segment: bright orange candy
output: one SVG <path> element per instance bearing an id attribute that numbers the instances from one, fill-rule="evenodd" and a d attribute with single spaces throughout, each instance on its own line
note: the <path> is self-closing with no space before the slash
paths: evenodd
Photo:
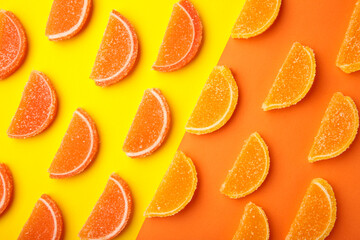
<path id="1" fill-rule="evenodd" d="M 24 28 L 21 23 L 18 19 L 12 12 L 3 10 L 0 9 L 0 80 L 5 79 L 18 69 L 22 63 L 25 57 L 27 49 L 27 39 Z"/>
<path id="2" fill-rule="evenodd" d="M 189 0 L 182 0 L 174 5 L 171 17 L 162 42 L 156 61 L 152 67 L 155 70 L 165 72 L 175 71 L 185 66 L 195 57 L 200 47 L 202 39 L 202 24 L 198 13 Z"/>
<path id="3" fill-rule="evenodd" d="M 338 54 L 336 62 L 336 66 L 346 73 L 351 73 L 360 70 L 360 1 L 357 1 L 348 27 L 343 41 Z"/>
<path id="4" fill-rule="evenodd" d="M 12 199 L 13 193 L 13 188 L 14 188 L 12 175 L 9 169 L 4 163 L 0 163 L 0 215 L 6 210 L 10 203 Z"/>
<path id="5" fill-rule="evenodd" d="M 336 92 L 333 96 L 322 119 L 320 127 L 316 136 L 308 157 L 309 162 L 314 162 L 335 157 L 344 152 L 351 144 L 355 139 L 359 126 L 359 116 L 357 108 L 353 100 L 349 97 L 344 96 L 341 92 Z"/>
<path id="6" fill-rule="evenodd" d="M 316 69 L 315 55 L 311 48 L 304 46 L 297 42 L 295 42 L 292 47 L 275 80 L 271 89 L 262 106 L 263 110 L 266 111 L 274 109 L 278 109 L 288 107 L 296 104 L 303 99 L 310 89 L 313 83 L 315 77 Z"/>
<path id="7" fill-rule="evenodd" d="M 95 158 L 99 147 L 99 138 L 95 124 L 91 117 L 82 108 L 78 108 L 75 112 L 65 135 L 48 171 L 51 178 L 67 178 L 78 174 L 85 170 Z"/>
<path id="8" fill-rule="evenodd" d="M 95 61 L 90 78 L 95 81 L 96 85 L 105 87 L 116 83 L 126 77 L 135 65 L 138 54 L 138 40 L 134 28 L 126 18 L 116 11 L 114 9 L 110 15 L 109 21 Z"/>
<path id="9" fill-rule="evenodd" d="M 237 230 L 232 240 L 268 240 L 270 235 L 268 220 L 264 210 L 253 203 L 249 202 L 246 206 L 241 220 Z"/>
<path id="10" fill-rule="evenodd" d="M 246 0 L 246 1 L 234 26 L 231 34 L 232 38 L 243 38 L 245 39 L 256 36 L 262 33 L 268 29 L 273 23 L 276 19 L 280 10 L 281 0 Z"/>
<path id="11" fill-rule="evenodd" d="M 331 186 L 325 179 L 317 178 L 312 180 L 303 199 L 299 209 L 288 234 L 285 240 L 295 240 L 304 239 L 308 240 L 312 239 L 321 240 L 325 239 L 330 233 L 335 223 L 336 217 L 336 211 L 337 211 L 335 195 Z"/>
<path id="12" fill-rule="evenodd" d="M 104 191 L 95 206 L 85 224 L 79 234 L 80 239 L 104 240 L 113 239 L 124 229 L 128 222 L 132 211 L 132 199 L 130 190 L 126 182 L 122 179 L 117 174 L 113 173 L 110 177 Z"/>
<path id="13" fill-rule="evenodd" d="M 45 33 L 49 40 L 57 41 L 71 38 L 80 32 L 80 31 L 84 26 L 90 14 L 92 4 L 92 0 L 54 0 L 52 6 L 50 14 L 48 20 Z"/>
<path id="14" fill-rule="evenodd" d="M 269 153 L 268 148 L 266 144 L 259 134 L 255 132 L 248 138 L 243 146 L 239 155 L 232 168 L 227 175 L 225 181 L 222 185 L 220 189 L 221 193 L 231 198 L 240 198 L 245 196 L 253 192 L 259 188 L 266 178 L 269 171 L 270 163 Z"/>
<path id="15" fill-rule="evenodd" d="M 147 89 L 144 94 L 132 124 L 126 138 L 123 146 L 123 150 L 127 156 L 135 158 L 136 157 L 144 157 L 151 154 L 160 147 L 167 135 L 170 125 L 170 110 L 165 98 L 162 94 L 159 89 L 152 88 L 154 89 Z"/>
<path id="16" fill-rule="evenodd" d="M 45 194 L 43 194 L 36 204 L 29 218 L 25 224 L 17 240 L 30 240 L 39 239 L 46 240 L 44 239 L 58 240 L 62 239 L 63 227 L 63 221 L 60 209 L 58 207 L 55 201 Z"/>
<path id="17" fill-rule="evenodd" d="M 236 107 L 238 99 L 238 88 L 235 80 L 229 68 L 222 66 L 216 66 L 211 73 L 203 89 L 195 107 L 187 123 L 185 128 L 187 132 L 200 135 L 203 134 L 210 133 L 219 129 L 226 124 L 232 115 Z"/>
<path id="18" fill-rule="evenodd" d="M 55 91 L 48 77 L 44 74 L 38 71 L 32 71 L 29 79 L 26 85 L 18 108 L 13 118 L 7 133 L 10 138 L 28 138 L 41 133 L 51 124 L 55 117 L 57 110 L 57 105 L 58 105 Z"/>
<path id="19" fill-rule="evenodd" d="M 177 151 L 173 160 L 170 165 L 161 182 L 151 202 L 145 212 L 145 217 L 164 217 L 173 215 L 181 211 L 191 200 L 193 196 L 197 186 L 197 173 L 194 165 L 191 159 L 182 152 L 181 151 Z"/>

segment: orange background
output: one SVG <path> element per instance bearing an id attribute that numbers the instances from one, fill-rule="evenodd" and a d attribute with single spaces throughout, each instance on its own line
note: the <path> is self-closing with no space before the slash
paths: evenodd
<path id="1" fill-rule="evenodd" d="M 335 226 L 328 239 L 354 239 L 360 236 L 359 224 L 360 220 L 360 189 L 357 185 L 360 171 L 360 144 L 358 136 L 347 151 L 337 158 L 311 164 L 307 160 L 307 156 L 325 110 L 333 93 L 340 91 L 349 96 L 360 106 L 360 72 L 347 75 L 335 66 L 335 60 L 346 30 L 356 0 L 341 1 L 337 0 L 318 1 L 308 0 L 284 0 L 278 18 L 269 30 L 257 37 L 246 40 L 229 40 L 218 65 L 225 65 L 231 68 L 239 88 L 239 101 L 236 111 L 228 123 L 221 129 L 213 133 L 201 136 L 185 134 L 179 148 L 192 158 L 197 168 L 199 180 L 198 188 L 193 199 L 183 211 L 172 217 L 147 219 L 143 225 L 137 239 L 150 239 L 231 239 L 236 229 L 246 203 L 252 201 L 264 209 L 269 219 L 271 239 L 281 239 L 285 237 L 311 179 L 321 177 L 329 181 L 334 190 L 338 205 L 337 219 Z M 295 106 L 289 108 L 267 112 L 262 111 L 261 106 L 294 40 L 314 49 L 317 65 L 317 70 L 314 85 L 305 98 Z M 232 166 L 245 140 L 253 131 L 258 131 L 269 146 L 271 162 L 269 175 L 261 187 L 251 195 L 237 200 L 230 199 L 220 194 L 219 189 L 228 171 Z"/>

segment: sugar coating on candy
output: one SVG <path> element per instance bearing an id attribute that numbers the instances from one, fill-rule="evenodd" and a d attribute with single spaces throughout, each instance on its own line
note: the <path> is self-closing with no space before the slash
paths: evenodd
<path id="1" fill-rule="evenodd" d="M 281 0 L 246 0 L 246 1 L 234 26 L 231 34 L 232 38 L 248 38 L 256 36 L 262 33 L 268 29 L 273 23 L 277 17 L 280 9 Z"/>
<path id="2" fill-rule="evenodd" d="M 0 163 L 0 216 L 8 207 L 12 199 L 14 186 L 13 183 L 13 178 L 11 173 L 9 169 L 4 163 Z"/>
<path id="3" fill-rule="evenodd" d="M 283 108 L 294 105 L 304 98 L 312 86 L 315 77 L 316 67 L 315 56 L 313 51 L 311 48 L 304 46 L 297 42 L 295 42 L 292 47 L 277 76 L 263 104 L 262 108 L 266 111 L 273 109 Z"/>
<path id="4" fill-rule="evenodd" d="M 22 240 L 45 239 L 58 240 L 62 239 L 63 225 L 63 221 L 61 213 L 55 201 L 47 195 L 43 194 L 36 204 L 29 218 L 23 227 L 21 232 L 17 240 Z"/>
<path id="5" fill-rule="evenodd" d="M 152 153 L 161 146 L 168 132 L 170 125 L 170 110 L 165 98 L 162 94 L 159 89 L 147 89 L 144 94 L 134 119 L 126 138 L 123 147 L 123 151 L 130 157 L 144 157 Z"/>
<path id="6" fill-rule="evenodd" d="M 360 70 L 360 1 L 357 1 L 353 12 L 343 41 L 338 54 L 336 62 L 336 66 L 337 66 L 346 73 L 351 73 Z"/>
<path id="7" fill-rule="evenodd" d="M 177 213 L 183 209 L 191 200 L 193 196 L 196 189 L 197 183 L 197 173 L 194 165 L 191 159 L 182 152 L 181 151 L 177 151 L 173 160 L 170 165 L 161 182 L 151 202 L 145 212 L 145 217 L 164 217 L 173 215 Z"/>
<path id="8" fill-rule="evenodd" d="M 86 111 L 80 108 L 75 111 L 66 133 L 56 154 L 49 169 L 50 177 L 53 178 L 64 178 L 73 176 L 78 174 L 85 170 L 95 158 L 99 147 L 99 139 L 95 123 Z"/>
<path id="9" fill-rule="evenodd" d="M 104 36 L 100 46 L 90 78 L 94 80 L 97 85 L 102 86 L 107 86 L 115 83 L 126 77 L 135 65 L 138 53 L 138 40 L 134 28 L 126 18 L 116 11 L 114 9 L 110 16 L 108 24 L 106 28 Z"/>
<path id="10" fill-rule="evenodd" d="M 238 99 L 238 88 L 235 80 L 229 68 L 222 66 L 216 66 L 211 73 L 204 87 L 193 111 L 187 123 L 185 128 L 187 132 L 195 134 L 204 134 L 212 132 L 222 127 L 231 117 L 235 109 Z"/>
<path id="11" fill-rule="evenodd" d="M 232 168 L 227 175 L 225 181 L 222 185 L 220 189 L 221 193 L 231 198 L 240 198 L 245 196 L 253 192 L 260 187 L 266 178 L 269 170 L 270 162 L 269 153 L 268 148 L 266 144 L 259 134 L 255 132 L 247 139 L 241 151 Z"/>
<path id="12" fill-rule="evenodd" d="M 57 100 L 55 91 L 48 77 L 43 73 L 36 71 L 32 71 L 29 80 L 26 85 L 18 108 L 13 118 L 8 131 L 8 136 L 14 138 L 26 138 L 34 136 L 42 132 L 51 124 L 55 117 L 57 109 Z"/>
<path id="13" fill-rule="evenodd" d="M 23 61 L 25 57 L 27 48 L 27 40 L 24 29 L 21 23 L 13 13 L 8 11 L 2 10 L 0 8 L 0 80 L 6 78 L 19 68 Z"/>
<path id="14" fill-rule="evenodd" d="M 331 186 L 326 180 L 319 178 L 313 179 L 305 194 L 299 209 L 287 235 L 286 240 L 311 239 L 323 240 L 329 235 L 335 223 L 337 209 L 335 196 Z"/>
<path id="15" fill-rule="evenodd" d="M 175 4 L 161 45 L 156 61 L 153 66 L 154 70 L 167 72 L 176 70 L 183 67 L 193 59 L 198 51 L 202 40 L 202 24 L 199 16 L 193 5 L 187 0 L 182 0 Z"/>
<path id="16" fill-rule="evenodd" d="M 53 41 L 68 39 L 72 37 L 78 33 L 84 26 L 87 20 L 91 10 L 92 0 L 54 0 L 52 6 L 49 16 L 47 24 L 45 33 L 49 40 L 55 40 Z"/>
<path id="17" fill-rule="evenodd" d="M 267 217 L 263 209 L 251 202 L 249 202 L 245 207 L 240 223 L 234 236 L 232 240 L 269 240 L 269 226 Z"/>
<path id="18" fill-rule="evenodd" d="M 336 92 L 333 96 L 328 106 L 321 122 L 320 127 L 316 136 L 308 158 L 311 163 L 320 160 L 332 158 L 337 156 L 344 152 L 351 144 L 355 138 L 359 127 L 359 117 L 357 108 L 353 100 L 349 97 L 344 96 L 341 92 Z"/>
<path id="19" fill-rule="evenodd" d="M 110 177 L 104 191 L 97 202 L 85 224 L 78 235 L 82 239 L 101 239 L 105 240 L 114 238 L 124 229 L 128 222 L 132 211 L 132 199 L 130 190 L 126 182 L 122 179 L 117 174 L 113 173 Z"/>

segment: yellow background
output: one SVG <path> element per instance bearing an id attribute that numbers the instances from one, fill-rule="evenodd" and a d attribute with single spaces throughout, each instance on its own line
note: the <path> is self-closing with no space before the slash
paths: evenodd
<path id="1" fill-rule="evenodd" d="M 117 239 L 135 239 L 144 219 L 143 213 L 159 183 L 181 140 L 184 133 L 184 127 L 201 90 L 212 68 L 217 62 L 227 41 L 232 26 L 243 4 L 243 0 L 192 0 L 199 13 L 204 27 L 203 45 L 197 57 L 184 68 L 172 73 L 161 73 L 150 69 L 155 59 L 174 4 L 177 0 L 93 0 L 93 10 L 89 22 L 80 34 L 69 40 L 61 42 L 51 42 L 44 36 L 45 28 L 52 0 L 0 0 L 0 8 L 11 11 L 16 14 L 24 26 L 28 39 L 28 54 L 21 68 L 7 79 L 0 82 L 0 162 L 6 163 L 12 171 L 15 184 L 14 199 L 8 210 L 0 218 L 0 239 L 16 239 L 40 195 L 47 192 L 58 204 L 63 214 L 65 226 L 64 239 L 78 239 L 77 235 L 103 190 L 111 173 L 116 172 L 128 182 L 132 191 L 134 202 L 134 213 L 130 222 Z M 98 87 L 88 78 L 112 8 L 116 9 L 127 18 L 134 26 L 138 35 L 140 47 L 139 61 L 131 75 L 115 85 L 105 88 Z M 145 89 L 154 87 L 160 88 L 167 100 L 171 109 L 172 125 L 167 139 L 163 146 L 151 156 L 140 159 L 130 159 L 120 150 Z M 68 179 L 54 180 L 49 178 L 47 170 L 67 128 L 74 110 L 79 107 L 84 108 L 93 118 L 97 125 L 101 142 L 99 153 L 93 164 L 80 175 Z M 59 109 L 54 122 L 45 132 L 30 139 L 11 139 L 5 134 L 19 103 L 24 86 L 32 70 L 42 71 L 50 78 L 57 92 L 59 103 Z"/>

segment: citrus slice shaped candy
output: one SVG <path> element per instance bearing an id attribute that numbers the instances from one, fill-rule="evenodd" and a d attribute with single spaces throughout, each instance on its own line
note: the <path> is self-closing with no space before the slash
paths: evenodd
<path id="1" fill-rule="evenodd" d="M 19 68 L 23 61 L 25 57 L 27 49 L 27 39 L 24 28 L 21 23 L 18 19 L 12 12 L 3 10 L 0 9 L 0 80 L 5 79 L 13 73 Z"/>
<path id="2" fill-rule="evenodd" d="M 63 221 L 61 213 L 55 201 L 45 194 L 43 194 L 36 204 L 29 218 L 23 227 L 21 232 L 17 240 L 32 240 L 36 239 L 49 240 L 58 240 L 62 239 L 63 227 Z"/>
<path id="3" fill-rule="evenodd" d="M 265 179 L 269 171 L 270 163 L 269 153 L 268 148 L 266 144 L 259 134 L 255 132 L 246 140 L 237 159 L 236 160 L 233 167 L 229 172 L 226 177 L 225 181 L 222 185 L 220 189 L 221 193 L 231 198 L 240 198 L 245 196 L 253 192 L 261 186 Z"/>
<path id="4" fill-rule="evenodd" d="M 232 38 L 243 38 L 245 39 L 256 36 L 262 33 L 268 29 L 273 23 L 276 19 L 280 10 L 281 0 L 246 0 L 244 5 L 236 22 L 232 30 L 231 34 Z"/>
<path id="5" fill-rule="evenodd" d="M 113 239 L 124 229 L 128 222 L 132 211 L 132 199 L 130 190 L 126 182 L 117 174 L 113 173 L 110 177 L 104 191 L 97 202 L 85 224 L 79 234 L 80 239 L 104 240 Z"/>
<path id="6" fill-rule="evenodd" d="M 110 15 L 109 21 L 104 34 L 90 77 L 95 81 L 96 85 L 105 87 L 116 83 L 126 77 L 135 65 L 138 54 L 138 40 L 134 28 L 126 18 L 116 11 L 114 9 Z"/>
<path id="7" fill-rule="evenodd" d="M 161 182 L 151 202 L 145 212 L 145 217 L 164 217 L 173 215 L 181 211 L 191 200 L 193 196 L 197 186 L 197 173 L 194 165 L 191 159 L 182 152 L 181 151 L 177 151 L 173 160 L 170 165 Z"/>
<path id="8" fill-rule="evenodd" d="M 275 80 L 271 89 L 262 106 L 263 110 L 266 111 L 274 109 L 278 109 L 288 107 L 297 103 L 304 98 L 312 86 L 315 76 L 316 68 L 315 55 L 311 48 L 304 46 L 297 42 L 295 42 L 292 47 Z"/>
<path id="9" fill-rule="evenodd" d="M 32 71 L 24 90 L 22 96 L 19 106 L 13 118 L 7 133 L 10 138 L 29 138 L 41 133 L 51 124 L 55 117 L 57 109 L 57 100 L 55 91 L 48 77 L 44 74 L 38 71 Z"/>
<path id="10" fill-rule="evenodd" d="M 340 69 L 346 73 L 351 73 L 360 70 L 360 1 L 357 1 L 348 27 L 337 57 L 336 64 Z"/>
<path id="11" fill-rule="evenodd" d="M 268 240 L 270 235 L 268 220 L 264 210 L 253 203 L 249 202 L 246 206 L 239 225 L 237 230 L 232 240 Z"/>
<path id="12" fill-rule="evenodd" d="M 175 71 L 187 65 L 196 55 L 200 47 L 202 38 L 202 24 L 198 13 L 189 0 L 182 0 L 174 5 L 171 17 L 166 30 L 156 61 L 152 67 L 155 70 L 165 72 Z"/>
<path id="13" fill-rule="evenodd" d="M 49 39 L 54 41 L 63 40 L 71 38 L 80 32 L 80 31 L 84 26 L 90 14 L 92 4 L 92 0 L 54 0 L 52 6 L 48 20 L 45 34 Z"/>
<path id="14" fill-rule="evenodd" d="M 357 108 L 353 100 L 349 97 L 345 96 L 342 93 L 338 92 L 333 95 L 324 115 L 319 129 L 314 141 L 308 157 L 309 162 L 314 162 L 335 157 L 344 152 L 351 144 L 355 138 L 359 127 L 359 116 Z"/>
<path id="15" fill-rule="evenodd" d="M 144 157 L 151 154 L 160 147 L 167 135 L 170 125 L 170 110 L 165 98 L 159 90 L 154 88 L 145 90 L 143 97 L 131 126 L 124 143 L 123 150 L 127 156 L 135 158 L 136 157 Z"/>
<path id="16" fill-rule="evenodd" d="M 4 163 L 0 163 L 0 215 L 6 210 L 10 203 L 12 199 L 13 193 L 13 188 L 14 188 L 12 175 L 9 169 Z"/>
<path id="17" fill-rule="evenodd" d="M 85 110 L 78 108 L 74 113 L 66 133 L 48 171 L 51 178 L 67 178 L 78 174 L 85 170 L 95 158 L 99 147 L 99 138 L 95 124 L 95 123 Z"/>
<path id="18" fill-rule="evenodd" d="M 225 125 L 232 115 L 237 104 L 238 98 L 238 87 L 229 68 L 222 66 L 216 66 L 211 73 L 203 89 L 195 107 L 187 123 L 185 128 L 187 132 L 200 135 L 213 132 Z"/>
<path id="19" fill-rule="evenodd" d="M 330 233 L 335 223 L 336 217 L 336 211 L 337 211 L 335 195 L 331 186 L 325 179 L 317 178 L 312 180 L 303 199 L 299 209 L 287 235 L 286 240 L 298 239 L 319 240 L 325 239 Z"/>

